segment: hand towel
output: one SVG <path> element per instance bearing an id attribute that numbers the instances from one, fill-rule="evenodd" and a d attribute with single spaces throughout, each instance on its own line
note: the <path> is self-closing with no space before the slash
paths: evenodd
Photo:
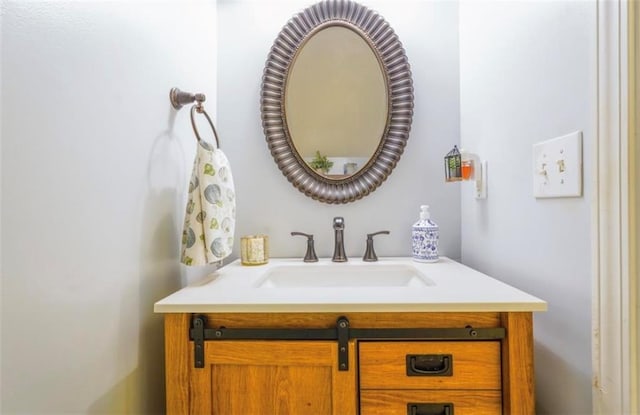
<path id="1" fill-rule="evenodd" d="M 219 148 L 215 149 L 207 142 L 199 139 L 192 175 L 189 186 L 189 193 L 182 238 L 182 249 L 181 262 L 189 266 L 205 265 L 220 261 L 231 254 L 234 240 L 235 220 L 235 192 L 231 170 L 227 157 Z"/>

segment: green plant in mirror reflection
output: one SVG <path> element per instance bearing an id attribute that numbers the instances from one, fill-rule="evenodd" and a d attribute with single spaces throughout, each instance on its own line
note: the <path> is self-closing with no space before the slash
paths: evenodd
<path id="1" fill-rule="evenodd" d="M 316 154 L 313 160 L 309 163 L 310 167 L 316 170 L 320 170 L 326 174 L 330 170 L 334 163 L 327 158 L 327 156 L 321 155 L 320 151 L 316 151 Z"/>

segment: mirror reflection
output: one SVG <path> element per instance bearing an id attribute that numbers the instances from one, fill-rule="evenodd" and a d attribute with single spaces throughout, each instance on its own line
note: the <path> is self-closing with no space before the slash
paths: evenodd
<path id="1" fill-rule="evenodd" d="M 300 156 L 312 169 L 325 178 L 339 180 L 350 176 L 362 169 L 376 153 L 384 135 L 388 119 L 389 107 L 386 80 L 382 67 L 372 48 L 362 35 L 349 27 L 338 24 L 333 24 L 318 31 L 308 38 L 295 57 L 285 83 L 284 116 L 293 145 Z"/>

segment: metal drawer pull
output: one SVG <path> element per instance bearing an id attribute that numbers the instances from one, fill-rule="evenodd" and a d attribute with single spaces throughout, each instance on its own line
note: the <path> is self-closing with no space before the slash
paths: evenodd
<path id="1" fill-rule="evenodd" d="M 407 415 L 454 415 L 454 403 L 407 403 Z"/>
<path id="2" fill-rule="evenodd" d="M 453 376 L 453 360 L 451 354 L 427 354 L 425 355 L 406 355 L 406 372 L 407 376 Z"/>

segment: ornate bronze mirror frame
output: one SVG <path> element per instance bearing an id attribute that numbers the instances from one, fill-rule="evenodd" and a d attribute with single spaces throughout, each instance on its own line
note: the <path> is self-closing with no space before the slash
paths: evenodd
<path id="1" fill-rule="evenodd" d="M 409 136 L 413 113 L 413 90 L 410 66 L 401 43 L 390 25 L 376 12 L 349 0 L 326 0 L 309 7 L 296 15 L 286 24 L 277 37 L 271 49 L 265 66 L 261 91 L 261 105 L 262 123 L 269 149 L 283 175 L 300 191 L 311 198 L 330 204 L 348 203 L 362 198 L 376 189 L 392 171 L 402 154 Z M 385 79 L 387 103 L 387 121 L 378 146 L 366 165 L 352 175 L 338 179 L 330 179 L 314 171 L 296 150 L 287 122 L 285 107 L 285 92 L 290 71 L 298 53 L 308 39 L 320 30 L 333 25 L 347 27 L 360 35 L 368 43 L 378 60 Z"/>

